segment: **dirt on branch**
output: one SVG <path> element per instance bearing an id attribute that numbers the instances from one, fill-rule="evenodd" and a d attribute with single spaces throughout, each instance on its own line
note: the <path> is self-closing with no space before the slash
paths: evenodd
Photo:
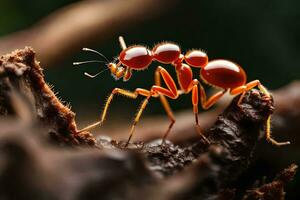
<path id="1" fill-rule="evenodd" d="M 284 170 L 270 182 L 254 186 L 250 184 L 247 189 L 241 188 L 241 175 L 246 172 L 253 161 L 252 157 L 268 116 L 274 112 L 273 100 L 255 89 L 248 92 L 239 107 L 237 104 L 238 96 L 229 105 L 218 117 L 206 134 L 211 143 L 207 144 L 200 139 L 193 141 L 188 140 L 178 145 L 168 142 L 162 146 L 160 140 L 131 143 L 126 149 L 123 141 L 118 141 L 101 137 L 95 138 L 92 134 L 87 132 L 79 134 L 76 127 L 75 114 L 57 98 L 49 86 L 45 82 L 39 62 L 35 60 L 35 53 L 30 47 L 22 50 L 17 50 L 0 58 L 0 112 L 2 116 L 0 123 L 0 196 L 7 199 L 178 199 L 285 199 L 284 187 L 293 179 L 298 166 L 292 165 Z M 253 174 L 258 181 L 263 177 Z"/>

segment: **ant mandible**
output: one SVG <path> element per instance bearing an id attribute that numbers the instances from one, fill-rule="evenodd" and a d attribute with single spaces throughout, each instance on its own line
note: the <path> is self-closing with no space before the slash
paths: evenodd
<path id="1" fill-rule="evenodd" d="M 132 70 L 145 70 L 154 60 L 161 63 L 174 65 L 180 89 L 178 89 L 173 78 L 170 75 L 167 70 L 160 66 L 158 66 L 155 72 L 155 83 L 150 90 L 138 88 L 133 92 L 119 88 L 113 89 L 105 104 L 103 112 L 99 121 L 88 126 L 78 131 L 81 132 L 90 130 L 103 123 L 106 117 L 109 106 L 113 99 L 114 95 L 119 94 L 123 95 L 129 98 L 135 99 L 140 95 L 145 97 L 134 119 L 126 145 L 128 145 L 134 133 L 137 124 L 151 97 L 159 97 L 162 104 L 171 122 L 162 139 L 162 144 L 164 143 L 172 128 L 175 122 L 175 118 L 171 108 L 166 98 L 177 99 L 180 95 L 185 94 L 192 93 L 192 100 L 193 110 L 195 117 L 196 130 L 205 141 L 209 143 L 208 139 L 202 134 L 199 124 L 198 115 L 199 89 L 200 91 L 200 100 L 202 108 L 206 110 L 212 106 L 228 91 L 232 95 L 241 95 L 237 103 L 239 106 L 246 92 L 257 86 L 267 97 L 271 97 L 267 89 L 261 84 L 259 80 L 255 80 L 247 83 L 246 72 L 237 64 L 228 60 L 220 59 L 209 61 L 206 53 L 200 50 L 192 50 L 183 55 L 180 48 L 177 44 L 169 42 L 161 43 L 157 45 L 151 50 L 141 45 L 134 45 L 127 47 L 122 35 L 119 39 L 122 50 L 118 58 L 118 62 L 109 62 L 105 56 L 95 50 L 84 48 L 82 50 L 95 52 L 106 59 L 107 66 L 113 77 L 117 80 L 123 77 L 123 81 L 129 80 L 132 75 Z M 222 89 L 207 99 L 205 90 L 198 79 L 193 79 L 193 74 L 190 66 L 200 69 L 200 79 L 209 85 Z M 270 126 L 271 115 L 267 117 L 265 132 L 266 139 L 274 145 L 279 146 L 290 144 L 290 142 L 278 142 L 271 137 Z M 76 65 L 93 62 L 105 62 L 103 61 L 86 61 L 84 62 L 77 62 L 73 64 Z M 103 72 L 103 70 L 95 75 L 84 74 L 92 78 Z M 161 76 L 166 86 L 162 87 L 161 82 Z"/>

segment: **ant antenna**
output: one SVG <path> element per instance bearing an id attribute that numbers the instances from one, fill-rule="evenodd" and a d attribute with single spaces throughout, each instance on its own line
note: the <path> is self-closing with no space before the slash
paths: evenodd
<path id="1" fill-rule="evenodd" d="M 93 75 L 90 74 L 86 72 L 84 72 L 84 76 L 85 75 L 91 78 L 95 78 L 96 77 L 102 73 L 109 69 L 110 68 L 107 68 Z"/>
<path id="2" fill-rule="evenodd" d="M 83 51 L 87 51 L 95 53 L 99 55 L 107 61 L 108 64 L 109 62 L 109 61 L 106 56 L 105 56 L 101 53 L 95 50 L 87 48 L 82 48 Z"/>
<path id="3" fill-rule="evenodd" d="M 73 62 L 73 65 L 79 65 L 89 63 L 108 63 L 104 61 L 95 60 L 91 60 L 89 61 L 75 62 Z"/>

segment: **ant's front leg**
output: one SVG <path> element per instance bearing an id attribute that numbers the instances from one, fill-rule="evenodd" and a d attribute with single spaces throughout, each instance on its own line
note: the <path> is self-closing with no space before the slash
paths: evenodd
<path id="1" fill-rule="evenodd" d="M 121 94 L 129 98 L 135 99 L 139 96 L 137 95 L 149 96 L 150 92 L 149 91 L 144 89 L 138 88 L 133 92 L 118 88 L 115 88 L 111 93 L 107 99 L 105 104 L 104 109 L 101 116 L 100 121 L 94 123 L 80 130 L 78 130 L 78 133 L 91 130 L 98 126 L 102 125 L 106 117 L 109 106 L 111 103 L 115 94 Z"/>

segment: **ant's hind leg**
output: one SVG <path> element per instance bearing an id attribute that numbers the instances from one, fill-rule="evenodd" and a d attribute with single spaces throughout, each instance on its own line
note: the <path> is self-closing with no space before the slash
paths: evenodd
<path id="1" fill-rule="evenodd" d="M 255 80 L 248 83 L 244 86 L 241 86 L 233 89 L 229 92 L 233 95 L 236 95 L 241 94 L 241 95 L 238 101 L 238 105 L 240 105 L 241 102 L 244 97 L 245 93 L 255 87 L 258 86 L 259 90 L 263 93 L 269 98 L 271 97 L 271 96 L 267 89 L 261 84 L 259 80 Z M 279 146 L 287 145 L 291 143 L 289 141 L 283 142 L 278 142 L 272 138 L 270 129 L 271 125 L 271 115 L 269 115 L 266 121 L 266 122 L 265 132 L 266 140 L 274 145 Z"/>
<path id="2" fill-rule="evenodd" d="M 274 139 L 272 138 L 270 129 L 271 119 L 271 115 L 269 115 L 267 120 L 266 123 L 265 132 L 266 140 L 269 142 L 274 145 L 279 146 L 289 145 L 290 143 L 289 141 L 283 142 L 278 142 Z"/>
<path id="3" fill-rule="evenodd" d="M 268 97 L 270 97 L 271 96 L 267 89 L 261 84 L 259 80 L 255 80 L 245 84 L 247 85 L 240 86 L 231 90 L 230 93 L 230 94 L 235 95 L 241 94 L 237 104 L 239 106 L 241 103 L 244 97 L 246 92 L 257 86 L 259 86 L 258 87 L 262 93 L 263 93 Z"/>

